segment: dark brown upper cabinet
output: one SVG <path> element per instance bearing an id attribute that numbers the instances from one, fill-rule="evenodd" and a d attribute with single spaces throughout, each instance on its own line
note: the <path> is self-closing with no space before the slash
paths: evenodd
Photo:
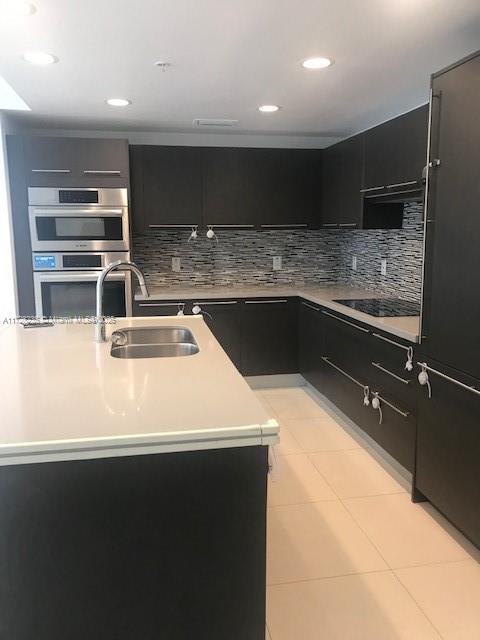
<path id="1" fill-rule="evenodd" d="M 321 152 L 313 150 L 232 148 L 203 149 L 203 218 L 206 225 L 225 225 L 264 228 L 305 228 L 318 225 L 320 220 Z"/>
<path id="2" fill-rule="evenodd" d="M 128 186 L 129 174 L 128 141 L 119 139 L 92 139 L 30 136 L 20 138 L 23 151 L 25 178 L 27 186 L 76 187 L 121 187 Z"/>
<path id="3" fill-rule="evenodd" d="M 416 109 L 373 128 L 365 132 L 365 155 L 363 189 L 364 193 L 382 192 L 389 189 L 398 191 L 410 189 L 421 183 L 423 169 L 426 163 L 428 106 L 424 105 Z"/>
<path id="4" fill-rule="evenodd" d="M 360 191 L 362 182 L 364 143 L 364 136 L 360 134 L 338 143 L 324 150 L 322 178 L 322 228 L 352 229 L 362 227 L 362 197 Z"/>
<path id="5" fill-rule="evenodd" d="M 202 221 L 202 190 L 201 149 L 197 147 L 179 147 L 148 145 L 130 147 L 132 200 L 132 213 L 135 230 L 140 233 L 148 229 L 201 225 Z"/>

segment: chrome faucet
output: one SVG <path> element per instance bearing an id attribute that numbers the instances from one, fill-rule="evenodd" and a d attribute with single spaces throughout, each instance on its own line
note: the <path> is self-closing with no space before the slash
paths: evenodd
<path id="1" fill-rule="evenodd" d="M 103 285 L 106 278 L 109 273 L 119 268 L 133 272 L 137 276 L 143 297 L 148 297 L 148 290 L 145 281 L 144 275 L 134 262 L 118 260 L 110 264 L 101 272 L 97 281 L 96 292 L 96 306 L 95 339 L 97 343 L 106 342 L 106 335 L 105 322 L 103 316 Z"/>

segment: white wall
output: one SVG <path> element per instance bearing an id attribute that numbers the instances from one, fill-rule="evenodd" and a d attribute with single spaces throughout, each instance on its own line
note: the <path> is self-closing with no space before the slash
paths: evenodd
<path id="1" fill-rule="evenodd" d="M 13 234 L 11 222 L 11 215 L 6 156 L 5 131 L 7 127 L 7 123 L 5 115 L 0 112 L 0 327 L 6 317 L 15 317 L 17 308 L 16 299 L 16 290 L 13 245 Z"/>

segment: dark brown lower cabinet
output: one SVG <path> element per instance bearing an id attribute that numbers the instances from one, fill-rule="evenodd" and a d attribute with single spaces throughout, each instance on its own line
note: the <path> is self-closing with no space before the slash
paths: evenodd
<path id="1" fill-rule="evenodd" d="M 298 367 L 304 378 L 314 387 L 321 392 L 323 385 L 323 374 L 324 364 L 322 360 L 324 345 L 324 329 L 321 312 L 321 308 L 314 304 L 307 301 L 301 300 L 298 311 L 298 342 L 299 354 Z"/>
<path id="2" fill-rule="evenodd" d="M 298 306 L 296 298 L 276 298 L 266 299 L 246 299 L 243 307 L 242 330 L 242 373 L 247 376 L 298 373 Z"/>
<path id="3" fill-rule="evenodd" d="M 429 399 L 426 386 L 418 389 L 418 418 L 416 460 L 414 480 L 414 492 L 420 492 L 470 539 L 480 547 L 480 475 L 479 471 L 480 449 L 480 396 L 451 381 L 433 373 L 429 373 L 432 393 Z M 480 381 L 461 374 L 437 362 L 428 360 L 427 365 L 459 382 L 480 389 Z"/>
<path id="4" fill-rule="evenodd" d="M 109 640 L 168 640 L 264 640 L 265 635 L 267 447 L 255 446 L 238 448 L 0 467 L 0 559 L 1 637 L 10 640 L 83 640 L 90 638 Z"/>

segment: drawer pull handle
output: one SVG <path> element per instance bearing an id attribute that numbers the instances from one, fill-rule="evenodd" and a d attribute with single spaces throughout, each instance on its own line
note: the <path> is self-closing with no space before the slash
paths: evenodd
<path id="1" fill-rule="evenodd" d="M 119 176 L 121 175 L 121 171 L 117 170 L 85 170 L 82 172 L 86 175 L 106 175 Z"/>
<path id="2" fill-rule="evenodd" d="M 367 193 L 369 192 L 381 190 L 385 188 L 385 186 L 381 185 L 383 186 L 379 186 L 368 188 L 362 189 L 361 188 L 360 193 Z"/>
<path id="3" fill-rule="evenodd" d="M 340 222 L 339 227 L 357 227 L 357 223 L 341 223 Z"/>
<path id="4" fill-rule="evenodd" d="M 43 173 L 62 174 L 70 174 L 72 170 L 68 169 L 32 169 L 30 170 L 34 173 Z"/>
<path id="5" fill-rule="evenodd" d="M 416 180 L 411 180 L 413 181 L 409 181 L 403 182 L 390 184 L 386 185 L 386 188 L 393 188 L 405 186 L 414 185 L 418 183 L 418 181 Z"/>
<path id="6" fill-rule="evenodd" d="M 260 227 L 263 228 L 273 228 L 271 229 L 280 228 L 305 228 L 308 226 L 307 223 L 293 223 L 289 224 L 261 224 Z"/>
<path id="7" fill-rule="evenodd" d="M 336 223 L 324 223 L 323 222 L 322 227 L 327 228 L 337 228 L 339 225 Z"/>
<path id="8" fill-rule="evenodd" d="M 177 306 L 185 303 L 176 302 L 172 301 L 173 302 L 168 302 L 148 303 L 141 303 L 140 301 L 139 306 L 142 307 L 166 307 Z"/>
<path id="9" fill-rule="evenodd" d="M 232 305 L 237 304 L 237 301 L 207 301 L 203 302 L 199 302 L 195 303 L 195 304 L 203 306 L 207 306 L 226 305 Z"/>
<path id="10" fill-rule="evenodd" d="M 429 372 L 442 378 L 449 382 L 454 384 L 468 391 L 480 396 L 480 391 L 476 387 L 467 385 L 439 371 L 435 369 L 430 367 L 425 363 L 419 363 L 418 361 L 417 365 L 422 369 L 422 372 Z"/>
<path id="11" fill-rule="evenodd" d="M 365 328 L 359 326 L 354 323 L 350 322 L 339 317 L 326 311 L 322 310 L 322 314 L 326 315 L 352 327 L 360 331 L 365 333 L 369 333 L 369 330 Z"/>
<path id="12" fill-rule="evenodd" d="M 322 356 L 322 360 L 335 369 L 348 379 L 358 386 L 362 388 L 364 390 L 368 388 L 356 379 L 339 367 L 332 362 L 328 357 L 324 356 Z"/>
<path id="13" fill-rule="evenodd" d="M 319 311 L 321 310 L 312 305 L 303 301 L 302 300 L 302 305 L 311 309 L 315 311 Z"/>
<path id="14" fill-rule="evenodd" d="M 285 303 L 289 302 L 285 299 L 278 299 L 276 300 L 247 300 L 246 299 L 245 304 L 270 304 Z"/>
<path id="15" fill-rule="evenodd" d="M 403 411 L 396 406 L 391 403 L 380 396 L 378 392 L 373 392 L 372 408 L 379 410 L 379 424 L 382 424 L 383 420 L 383 414 L 381 406 L 382 403 L 388 406 L 397 413 L 406 419 L 409 417 L 409 413 Z"/>
<path id="16" fill-rule="evenodd" d="M 199 225 L 196 224 L 148 224 L 149 228 L 184 228 L 192 229 L 194 227 Z"/>
<path id="17" fill-rule="evenodd" d="M 395 379 L 407 385 L 410 384 L 410 381 L 399 376 L 393 372 L 383 367 L 380 363 L 373 362 L 370 364 Z"/>
<path id="18" fill-rule="evenodd" d="M 408 347 L 388 338 L 379 334 L 373 331 L 372 335 L 377 338 L 395 346 L 404 350 L 408 351 L 412 347 Z"/>

